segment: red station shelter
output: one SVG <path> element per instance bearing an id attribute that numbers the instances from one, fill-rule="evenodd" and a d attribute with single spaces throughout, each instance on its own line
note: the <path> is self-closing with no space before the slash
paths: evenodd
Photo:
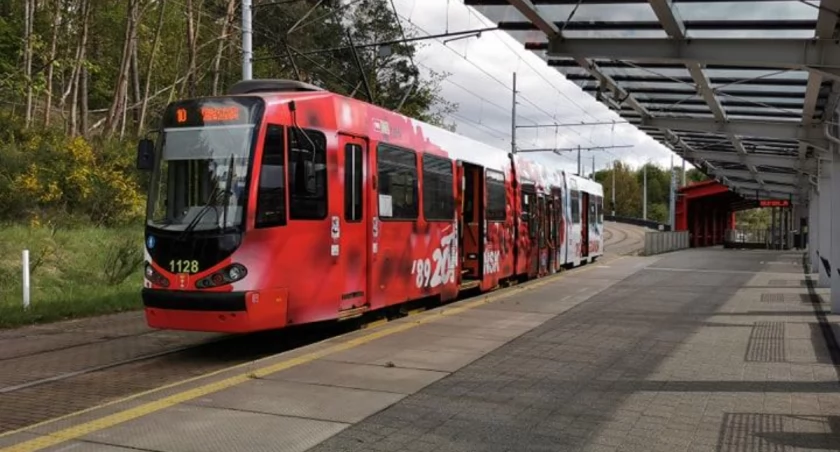
<path id="1" fill-rule="evenodd" d="M 735 228 L 735 211 L 752 208 L 754 203 L 747 201 L 724 185 L 714 180 L 708 180 L 681 187 L 678 191 L 675 209 L 675 230 L 680 231 L 688 230 L 690 234 L 692 247 L 698 247 L 720 245 L 724 244 L 725 230 Z"/>

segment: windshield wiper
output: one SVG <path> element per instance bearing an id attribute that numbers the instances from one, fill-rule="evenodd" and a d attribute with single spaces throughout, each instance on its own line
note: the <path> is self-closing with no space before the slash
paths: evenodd
<path id="1" fill-rule="evenodd" d="M 201 209 L 185 228 L 178 237 L 178 241 L 182 240 L 197 227 L 201 219 L 212 207 L 215 211 L 217 216 L 217 222 L 219 217 L 218 210 L 218 201 L 221 195 L 225 194 L 229 190 L 225 189 L 220 190 L 218 184 L 211 193 L 207 203 L 203 205 Z"/>
<path id="2" fill-rule="evenodd" d="M 227 177 L 226 184 L 226 188 L 225 192 L 223 217 L 222 228 L 224 229 L 227 225 L 227 215 L 229 208 L 229 203 L 230 197 L 233 193 L 232 188 L 232 184 L 234 161 L 234 155 L 232 154 L 230 158 Z"/>

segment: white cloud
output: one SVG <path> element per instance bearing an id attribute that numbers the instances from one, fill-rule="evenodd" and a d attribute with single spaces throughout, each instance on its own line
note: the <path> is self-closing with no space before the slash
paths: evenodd
<path id="1" fill-rule="evenodd" d="M 444 44 L 441 40 L 426 40 L 416 59 L 422 69 L 431 69 L 451 74 L 442 86 L 443 95 L 459 105 L 458 112 L 448 119 L 457 124 L 457 132 L 502 148 L 510 147 L 512 73 L 516 72 L 519 97 L 517 108 L 518 125 L 618 121 L 623 120 L 553 68 L 549 67 L 541 57 L 524 49 L 523 43 L 503 31 L 484 32 L 480 38 L 464 38 Z M 518 148 L 591 147 L 629 144 L 633 147 L 582 152 L 582 162 L 588 173 L 594 155 L 597 170 L 608 167 L 616 158 L 636 167 L 648 161 L 665 166 L 670 164 L 672 152 L 633 126 L 625 123 L 612 125 L 547 128 L 517 129 Z M 434 34 L 496 26 L 493 21 L 459 1 L 435 0 L 395 0 L 395 6 L 405 25 L 420 35 Z M 517 37 L 535 41 L 546 40 L 541 32 L 517 32 Z M 492 17 L 496 20 L 523 20 L 513 8 L 505 8 L 504 17 Z M 567 169 L 573 170 L 576 165 L 576 152 L 569 152 Z M 681 164 L 681 158 L 675 157 L 674 164 Z"/>

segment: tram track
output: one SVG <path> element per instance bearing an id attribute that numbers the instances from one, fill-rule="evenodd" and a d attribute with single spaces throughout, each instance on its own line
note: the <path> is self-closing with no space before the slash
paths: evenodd
<path id="1" fill-rule="evenodd" d="M 277 331 L 238 335 L 217 335 L 149 330 L 145 328 L 142 315 L 138 313 L 126 315 L 123 322 L 133 326 L 115 325 L 116 331 L 129 329 L 134 332 L 110 335 L 94 329 L 94 339 L 84 340 L 77 338 L 75 343 L 57 344 L 54 348 L 30 346 L 30 353 L 17 353 L 10 349 L 0 360 L 0 425 L 0 434 L 182 380 L 291 350 L 375 324 L 385 320 L 420 312 L 440 304 L 424 300 L 404 307 L 341 322 L 299 326 Z M 619 255 L 642 236 L 617 224 L 608 226 L 610 245 L 604 250 L 611 255 Z M 39 332 L 57 336 L 74 334 L 72 326 L 62 332 L 58 326 L 33 327 L 30 333 L 10 331 L 0 332 L 0 349 L 11 343 L 18 344 Z M 92 331 L 77 329 L 75 333 L 86 334 Z M 474 298 L 473 293 L 459 299 Z"/>

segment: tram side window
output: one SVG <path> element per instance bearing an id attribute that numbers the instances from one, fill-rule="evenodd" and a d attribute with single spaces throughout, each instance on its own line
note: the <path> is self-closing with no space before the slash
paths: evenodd
<path id="1" fill-rule="evenodd" d="M 256 218 L 256 227 L 266 227 L 286 225 L 285 187 L 285 153 L 283 127 L 268 124 L 264 143 L 260 174 Z"/>
<path id="2" fill-rule="evenodd" d="M 589 206 L 588 205 L 589 211 L 589 217 L 588 215 L 589 224 L 593 226 L 597 223 L 597 213 L 596 209 L 598 204 L 597 196 L 591 196 Z"/>
<path id="3" fill-rule="evenodd" d="M 578 224 L 581 222 L 580 207 L 580 199 L 579 192 L 572 189 L 570 198 L 571 206 L 572 223 Z"/>
<path id="4" fill-rule="evenodd" d="M 487 208 L 487 221 L 504 221 L 506 218 L 506 192 L 504 174 L 493 170 L 486 170 Z"/>
<path id="5" fill-rule="evenodd" d="M 362 193 L 363 175 L 362 148 L 356 144 L 347 144 L 344 149 L 345 153 L 345 169 L 344 173 L 345 183 L 344 189 L 345 203 L 345 220 L 355 222 L 361 221 L 362 215 Z"/>
<path id="6" fill-rule="evenodd" d="M 422 172 L 423 194 L 423 214 L 426 220 L 452 220 L 454 216 L 453 175 L 452 163 L 449 159 L 428 154 L 423 154 L 422 159 L 423 167 Z"/>
<path id="7" fill-rule="evenodd" d="M 604 198 L 600 196 L 595 198 L 595 210 L 597 214 L 596 216 L 598 220 L 597 221 L 598 224 L 604 224 Z"/>
<path id="8" fill-rule="evenodd" d="M 379 202 L 379 216 L 383 218 L 407 220 L 415 220 L 418 216 L 418 203 L 417 199 L 418 189 L 416 154 L 412 151 L 385 144 L 380 144 L 377 149 L 378 184 Z"/>
<path id="9" fill-rule="evenodd" d="M 293 128 L 289 128 L 289 167 L 288 171 L 290 198 L 290 204 L 289 215 L 290 219 L 325 219 L 327 212 L 327 193 L 326 138 L 324 134 L 314 130 Z"/>

